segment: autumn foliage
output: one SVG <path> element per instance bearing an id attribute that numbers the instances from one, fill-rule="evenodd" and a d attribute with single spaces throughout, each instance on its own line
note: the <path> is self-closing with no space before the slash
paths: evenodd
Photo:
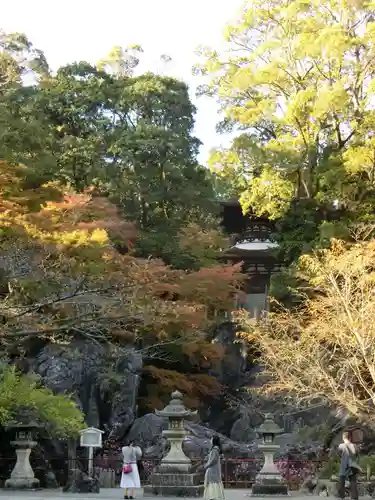
<path id="1" fill-rule="evenodd" d="M 375 334 L 374 327 L 375 305 L 375 241 L 371 239 L 348 244 L 334 239 L 330 248 L 301 258 L 298 269 L 299 277 L 304 283 L 296 291 L 300 297 L 300 305 L 293 309 L 285 309 L 280 306 L 262 322 L 256 324 L 239 314 L 243 327 L 242 338 L 259 346 L 264 364 L 270 376 L 268 391 L 283 393 L 304 402 L 326 403 L 342 408 L 364 421 L 372 423 L 374 419 L 375 391 L 375 360 L 374 356 Z"/>
<path id="2" fill-rule="evenodd" d="M 124 220 L 119 211 L 110 201 L 90 189 L 80 194 L 66 192 L 58 184 L 47 184 L 30 193 L 18 191 L 24 172 L 21 167 L 13 170 L 14 182 L 10 182 L 9 164 L 2 162 L 0 201 L 2 210 L 0 214 L 1 256 L 0 345 L 4 351 L 34 337 L 55 342 L 66 342 L 78 335 L 101 342 L 139 343 L 143 348 L 159 343 L 180 345 L 178 353 L 198 368 L 197 372 L 208 369 L 223 353 L 207 341 L 207 333 L 210 323 L 208 312 L 209 308 L 226 309 L 231 306 L 232 297 L 242 278 L 238 266 L 218 266 L 191 272 L 169 268 L 161 260 L 136 258 L 128 251 L 137 236 L 134 224 Z M 208 375 L 192 375 L 189 379 L 180 373 L 180 384 L 175 371 L 162 370 L 154 367 L 149 369 L 152 377 L 162 383 L 163 390 L 169 391 L 169 380 L 173 380 L 174 385 L 188 393 L 202 396 L 212 389 L 212 395 L 219 389 Z M 39 196 L 39 208 L 35 203 Z"/>

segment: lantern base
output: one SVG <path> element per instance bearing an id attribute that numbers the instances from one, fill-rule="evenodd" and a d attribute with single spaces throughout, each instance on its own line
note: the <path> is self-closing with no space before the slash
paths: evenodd
<path id="1" fill-rule="evenodd" d="M 40 485 L 39 479 L 35 478 L 30 478 L 24 477 L 26 478 L 11 478 L 5 481 L 5 488 L 7 489 L 22 490 L 32 490 L 39 489 Z"/>
<path id="2" fill-rule="evenodd" d="M 265 496 L 263 495 L 281 496 L 288 495 L 288 488 L 286 484 L 276 479 L 270 479 L 262 478 L 261 482 L 256 482 L 252 487 L 252 496 Z"/>
<path id="3" fill-rule="evenodd" d="M 203 495 L 204 487 L 202 483 L 202 474 L 198 473 L 170 472 L 172 473 L 160 472 L 154 472 L 151 477 L 151 485 L 145 486 L 144 490 L 145 494 L 164 496 L 183 497 L 200 497 Z"/>
<path id="4" fill-rule="evenodd" d="M 14 442 L 10 443 L 19 447 L 16 450 L 17 460 L 13 470 L 9 479 L 5 480 L 5 488 L 17 490 L 31 490 L 39 488 L 40 482 L 35 476 L 29 460 L 30 454 L 36 443 L 31 441 L 16 441 Z"/>

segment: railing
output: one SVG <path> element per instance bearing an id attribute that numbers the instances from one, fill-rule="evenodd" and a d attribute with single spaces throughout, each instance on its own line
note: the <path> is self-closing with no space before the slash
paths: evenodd
<path id="1" fill-rule="evenodd" d="M 222 477 L 225 488 L 231 488 L 246 489 L 251 488 L 257 474 L 263 465 L 263 459 L 229 458 L 222 458 Z M 31 456 L 31 461 L 36 477 L 41 481 L 41 487 L 48 486 L 47 472 L 52 470 L 56 480 L 56 484 L 61 487 L 65 485 L 68 479 L 69 469 L 76 468 L 88 472 L 88 458 L 67 459 L 53 458 L 48 460 L 48 467 L 42 463 L 36 463 Z M 287 483 L 290 490 L 297 490 L 307 477 L 313 475 L 320 470 L 323 464 L 322 462 L 302 460 L 298 461 L 284 459 L 275 462 L 281 474 Z M 93 463 L 94 475 L 99 478 L 101 487 L 106 488 L 117 487 L 120 482 L 122 467 L 122 459 L 118 456 L 109 456 L 104 455 L 95 457 Z M 152 474 L 161 461 L 157 459 L 142 459 L 138 464 L 141 481 L 142 485 L 150 484 Z M 2 457 L 0 461 L 1 470 L 0 475 L 0 487 L 7 477 L 8 478 L 15 463 L 15 458 L 6 459 Z M 192 470 L 202 473 L 203 478 L 202 460 L 192 460 Z"/>

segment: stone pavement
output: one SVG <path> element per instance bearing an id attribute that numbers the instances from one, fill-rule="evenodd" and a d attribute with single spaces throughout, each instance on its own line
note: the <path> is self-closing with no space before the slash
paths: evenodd
<path id="1" fill-rule="evenodd" d="M 99 494 L 70 494 L 62 493 L 61 490 L 43 490 L 32 492 L 15 492 L 7 490 L 0 490 L 0 500 L 4 498 L 11 500 L 55 500 L 64 498 L 67 500 L 81 500 L 94 498 L 98 500 L 106 500 L 123 499 L 123 493 L 120 488 L 112 489 L 106 489 L 102 488 Z M 249 490 L 233 489 L 226 489 L 225 492 L 226 500 L 249 500 Z M 290 496 L 295 500 L 321 500 L 321 497 L 299 495 L 293 492 Z M 143 497 L 158 500 L 165 500 L 161 497 L 153 496 L 155 497 Z M 167 500 L 181 500 L 181 496 L 179 499 L 171 497 L 164 497 Z M 286 497 L 271 497 L 274 499 L 280 500 Z M 143 498 L 142 492 L 137 498 Z M 262 500 L 258 496 L 256 500 Z"/>

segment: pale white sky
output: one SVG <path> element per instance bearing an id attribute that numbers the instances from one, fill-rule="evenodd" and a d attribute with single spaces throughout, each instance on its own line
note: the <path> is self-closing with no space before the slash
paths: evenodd
<path id="1" fill-rule="evenodd" d="M 0 28 L 7 32 L 16 31 L 25 33 L 36 48 L 43 50 L 51 67 L 55 69 L 62 65 L 75 61 L 84 60 L 94 63 L 106 55 L 113 46 L 119 45 L 125 47 L 130 44 L 140 44 L 144 50 L 142 57 L 142 69 L 166 73 L 184 80 L 190 85 L 192 97 L 199 80 L 191 75 L 191 67 L 196 61 L 194 50 L 199 45 L 210 45 L 216 48 L 223 44 L 223 28 L 227 22 L 233 20 L 244 0 L 109 0 L 103 2 L 86 0 L 67 0 L 60 2 L 49 0 L 13 0 L 3 3 L 1 11 Z M 196 134 L 204 144 L 201 151 L 200 160 L 204 163 L 210 148 L 228 142 L 228 138 L 217 136 L 215 130 L 217 119 L 217 105 L 211 100 L 205 98 L 193 99 L 199 110 L 196 117 Z M 163 53 L 172 57 L 172 62 L 163 68 L 159 58 Z"/>

